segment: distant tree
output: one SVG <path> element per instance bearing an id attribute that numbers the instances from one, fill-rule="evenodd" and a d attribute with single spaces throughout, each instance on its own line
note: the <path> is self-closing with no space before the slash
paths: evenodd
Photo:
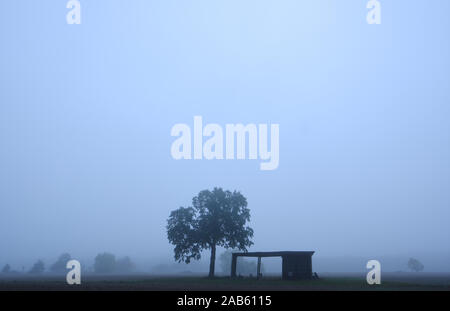
<path id="1" fill-rule="evenodd" d="M 424 265 L 418 260 L 414 258 L 410 258 L 408 262 L 408 268 L 413 271 L 418 272 L 423 271 L 424 267 Z"/>
<path id="2" fill-rule="evenodd" d="M 116 260 L 114 255 L 109 253 L 104 252 L 106 253 L 99 254 L 96 256 L 94 266 L 94 271 L 97 273 L 110 273 L 114 272 L 116 264 Z"/>
<path id="3" fill-rule="evenodd" d="M 32 274 L 41 274 L 43 273 L 45 269 L 45 265 L 43 261 L 42 260 L 38 260 L 33 266 L 30 270 L 29 273 Z"/>
<path id="4" fill-rule="evenodd" d="M 116 265 L 116 271 L 122 273 L 128 273 L 134 270 L 135 267 L 133 263 L 129 257 L 127 256 L 117 260 Z"/>
<path id="5" fill-rule="evenodd" d="M 250 211 L 247 207 L 247 199 L 239 192 L 224 191 L 220 188 L 214 188 L 212 191 L 206 190 L 200 192 L 192 201 L 193 207 L 186 208 L 182 207 L 176 210 L 172 211 L 168 220 L 167 229 L 168 239 L 170 243 L 174 245 L 175 261 L 189 263 L 191 259 L 198 260 L 201 258 L 201 252 L 206 249 L 211 249 L 209 276 L 213 278 L 215 271 L 216 247 L 231 248 L 235 248 L 244 251 L 254 243 L 250 240 L 253 236 L 253 230 L 245 224 L 250 221 Z"/>
<path id="6" fill-rule="evenodd" d="M 71 260 L 71 258 L 70 254 L 66 253 L 62 253 L 64 254 L 61 254 L 56 262 L 50 267 L 50 271 L 56 273 L 64 273 L 68 270 L 66 268 L 67 262 Z"/>
<path id="7" fill-rule="evenodd" d="M 2 272 L 2 273 L 6 274 L 10 272 L 11 270 L 11 268 L 9 264 L 7 264 L 3 267 Z"/>
<path id="8" fill-rule="evenodd" d="M 238 256 L 236 263 L 236 271 L 238 275 L 248 275 L 252 274 L 256 275 L 257 271 L 257 263 L 254 261 L 250 261 Z M 227 250 L 221 254 L 219 258 L 222 272 L 225 274 L 229 275 L 231 271 L 232 252 L 235 250 Z M 264 271 L 264 265 L 265 264 L 261 263 L 261 273 L 265 272 Z"/>

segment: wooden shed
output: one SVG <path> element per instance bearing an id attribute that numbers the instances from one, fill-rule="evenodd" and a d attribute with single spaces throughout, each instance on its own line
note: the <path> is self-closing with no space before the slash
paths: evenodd
<path id="1" fill-rule="evenodd" d="M 232 253 L 231 273 L 231 277 L 236 277 L 236 273 L 237 257 L 254 257 L 258 258 L 257 275 L 259 278 L 261 267 L 261 258 L 266 257 L 282 257 L 282 277 L 284 280 L 295 279 L 311 279 L 313 275 L 312 272 L 312 256 L 315 251 L 276 251 L 274 252 L 242 252 Z"/>

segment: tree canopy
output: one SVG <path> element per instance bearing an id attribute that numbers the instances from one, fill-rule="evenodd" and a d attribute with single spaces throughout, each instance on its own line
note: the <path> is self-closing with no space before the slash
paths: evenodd
<path id="1" fill-rule="evenodd" d="M 56 262 L 50 267 L 50 271 L 54 273 L 63 273 L 67 271 L 66 267 L 67 263 L 67 262 L 71 260 L 71 255 L 67 253 L 62 253 L 64 254 L 61 254 Z"/>
<path id="2" fill-rule="evenodd" d="M 115 255 L 105 252 L 106 253 L 99 254 L 95 257 L 94 270 L 97 273 L 102 273 L 102 274 L 115 272 L 114 271 L 116 267 L 116 260 Z"/>
<path id="3" fill-rule="evenodd" d="M 192 207 L 182 207 L 171 212 L 167 225 L 167 231 L 169 242 L 175 246 L 174 251 L 176 261 L 189 263 L 192 259 L 197 260 L 201 258 L 201 252 L 207 249 L 211 250 L 209 277 L 214 276 L 215 265 L 216 247 L 230 248 L 245 251 L 252 245 L 253 230 L 247 224 L 250 220 L 250 211 L 247 207 L 247 199 L 239 192 L 224 191 L 222 188 L 215 188 L 211 191 L 205 189 L 192 199 Z"/>
<path id="4" fill-rule="evenodd" d="M 9 264 L 7 264 L 3 267 L 2 272 L 3 273 L 9 273 L 11 272 L 11 268 Z"/>
<path id="5" fill-rule="evenodd" d="M 419 272 L 423 270 L 424 269 L 424 265 L 418 260 L 414 258 L 410 258 L 408 262 L 408 268 L 412 270 L 412 271 Z"/>
<path id="6" fill-rule="evenodd" d="M 38 260 L 32 267 L 29 272 L 31 274 L 39 274 L 43 273 L 45 269 L 45 265 L 43 261 L 42 260 Z"/>
<path id="7" fill-rule="evenodd" d="M 120 273 L 127 273 L 131 272 L 135 269 L 135 265 L 134 264 L 128 256 L 126 256 L 117 260 L 115 270 Z"/>

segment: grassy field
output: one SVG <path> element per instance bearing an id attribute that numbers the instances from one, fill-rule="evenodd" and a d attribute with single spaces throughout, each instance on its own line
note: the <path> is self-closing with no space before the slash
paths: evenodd
<path id="1" fill-rule="evenodd" d="M 4 278 L 0 279 L 0 290 L 94 290 L 163 290 L 180 291 L 213 290 L 218 291 L 245 290 L 262 291 L 271 290 L 292 291 L 305 290 L 320 291 L 327 290 L 331 291 L 340 290 L 400 290 L 404 291 L 431 290 L 450 290 L 450 274 L 397 274 L 396 273 L 383 275 L 381 285 L 371 286 L 367 285 L 364 275 L 352 274 L 324 274 L 319 280 L 289 281 L 284 281 L 277 277 L 266 277 L 260 280 L 252 278 L 245 278 L 231 279 L 227 277 L 221 277 L 210 279 L 200 276 L 178 277 L 139 275 L 117 276 L 101 276 L 91 275 L 83 276 L 81 285 L 70 286 L 65 283 L 65 276 L 26 277 Z"/>

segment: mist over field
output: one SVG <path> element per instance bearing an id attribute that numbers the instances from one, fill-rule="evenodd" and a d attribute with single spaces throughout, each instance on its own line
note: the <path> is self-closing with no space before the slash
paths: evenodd
<path id="1" fill-rule="evenodd" d="M 191 206 L 193 197 L 203 190 L 217 188 L 240 191 L 248 201 L 254 233 L 252 251 L 314 251 L 313 272 L 365 272 L 367 260 L 379 259 L 383 271 L 408 271 L 408 258 L 418 258 L 427 272 L 450 272 L 450 90 L 449 0 L 418 1 L 383 1 L 382 25 L 366 25 L 366 1 L 290 0 L 105 1 L 82 1 L 82 24 L 67 26 L 65 1 L 16 0 L 0 2 L 0 269 L 8 263 L 13 271 L 28 272 L 39 258 L 45 263 L 46 271 L 64 252 L 79 260 L 86 271 L 93 271 L 94 259 L 99 253 L 113 253 L 117 259 L 129 256 L 137 272 L 156 274 L 208 273 L 209 251 L 204 252 L 201 261 L 177 265 L 166 231 L 167 220 L 174 209 Z M 193 127 L 194 116 L 202 116 L 204 124 L 280 124 L 279 167 L 272 171 L 260 171 L 260 160 L 173 160 L 171 128 L 180 122 Z M 262 259 L 267 273 L 281 273 L 281 259 Z M 219 258 L 215 269 L 221 274 Z"/>

